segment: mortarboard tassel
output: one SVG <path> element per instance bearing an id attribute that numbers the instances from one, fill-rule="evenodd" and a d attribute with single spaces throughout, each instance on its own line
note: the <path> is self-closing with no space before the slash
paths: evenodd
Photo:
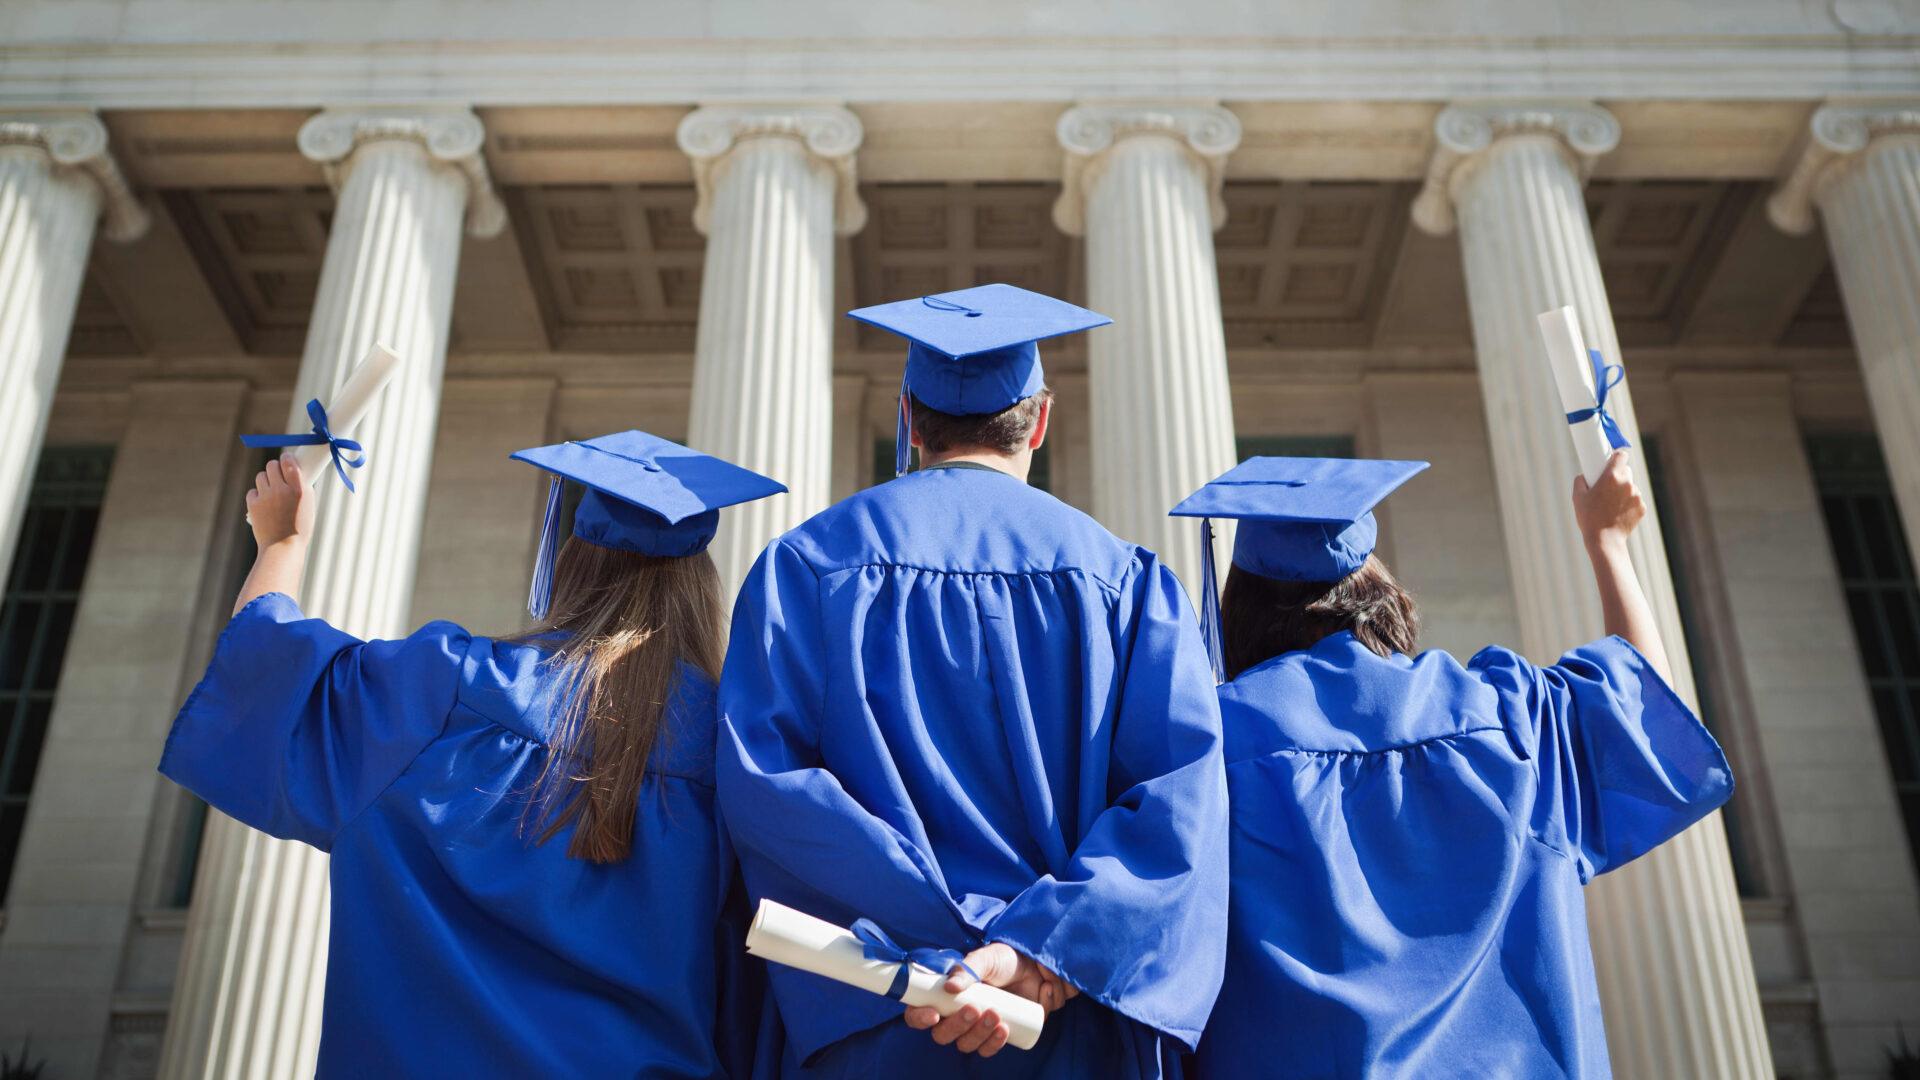
<path id="1" fill-rule="evenodd" d="M 904 475 L 909 469 L 911 452 L 911 448 L 906 379 L 903 375 L 901 391 L 896 419 L 895 478 Z"/>
<path id="2" fill-rule="evenodd" d="M 528 599 L 528 610 L 534 621 L 544 620 L 549 612 L 552 601 L 562 498 L 562 479 L 557 475 L 552 477 Z"/>
<path id="3" fill-rule="evenodd" d="M 1200 542 L 1202 550 L 1201 603 L 1200 621 L 1203 642 L 1217 683 L 1225 682 L 1221 607 L 1215 568 L 1213 534 L 1210 518 L 1202 518 L 1200 522 Z"/>

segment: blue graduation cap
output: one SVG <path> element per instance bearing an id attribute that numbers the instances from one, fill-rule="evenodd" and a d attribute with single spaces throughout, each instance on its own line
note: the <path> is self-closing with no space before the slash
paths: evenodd
<path id="1" fill-rule="evenodd" d="M 1008 284 L 990 284 L 853 310 L 848 316 L 907 338 L 910 342 L 903 388 L 929 407 L 953 415 L 980 415 L 998 412 L 1040 391 L 1045 383 L 1037 343 L 1045 339 L 1111 324 L 1111 318 L 1065 302 Z M 906 472 L 908 441 L 904 402 L 896 431 L 896 475 Z"/>
<path id="2" fill-rule="evenodd" d="M 1361 567 L 1375 548 L 1378 528 L 1372 509 L 1406 481 L 1430 466 L 1428 462 L 1330 458 L 1252 457 L 1208 483 L 1169 511 L 1172 516 L 1200 517 L 1203 554 L 1202 627 L 1218 678 L 1224 676 L 1218 595 L 1213 564 L 1211 520 L 1217 517 L 1240 521 L 1231 564 L 1250 573 L 1282 581 L 1337 582 Z"/>
<path id="3" fill-rule="evenodd" d="M 535 619 L 545 618 L 551 602 L 563 479 L 572 479 L 586 488 L 574 517 L 573 532 L 579 539 L 602 547 L 662 557 L 690 556 L 705 549 L 715 534 L 719 509 L 788 491 L 785 485 L 752 471 L 648 433 L 634 430 L 523 450 L 509 456 L 553 473 L 529 601 L 529 611 Z"/>

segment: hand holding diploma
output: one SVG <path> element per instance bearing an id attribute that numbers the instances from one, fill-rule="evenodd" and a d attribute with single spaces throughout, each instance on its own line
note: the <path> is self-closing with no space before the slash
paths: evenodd
<path id="1" fill-rule="evenodd" d="M 334 471 L 351 492 L 355 487 L 346 470 L 365 466 L 365 452 L 360 443 L 335 433 L 354 430 L 361 423 L 399 365 L 398 355 L 376 342 L 333 397 L 331 411 L 315 398 L 305 408 L 313 426 L 309 433 L 289 435 L 262 435 L 242 436 L 243 444 L 252 447 L 298 446 L 292 455 L 302 474 L 317 483 L 330 457 Z"/>
<path id="2" fill-rule="evenodd" d="M 1008 1043 L 1026 1050 L 1037 1044 L 1047 1010 L 1042 1004 L 990 983 L 995 977 L 1019 987 L 1021 975 L 1045 970 L 1003 945 L 989 945 L 971 955 L 983 958 L 982 981 L 973 981 L 962 971 L 960 958 L 940 950 L 902 950 L 870 926 L 866 942 L 852 932 L 772 901 L 762 900 L 747 934 L 747 951 L 766 960 L 801 969 L 898 1000 L 908 1006 L 909 1023 L 931 1011 L 939 1020 L 913 1026 L 936 1028 L 935 1039 L 987 1057 Z M 1016 962 L 1006 966 L 997 952 L 1008 953 Z M 955 1022 L 944 1030 L 939 1029 L 949 1018 Z M 1021 960 L 1031 971 L 1019 970 Z"/>
<path id="3" fill-rule="evenodd" d="M 1537 316 L 1562 407 L 1566 414 L 1581 472 L 1590 486 L 1598 483 L 1611 455 L 1629 445 L 1606 406 L 1608 394 L 1625 377 L 1622 367 L 1606 364 L 1598 351 L 1585 347 L 1573 307 L 1565 306 Z"/>
<path id="4" fill-rule="evenodd" d="M 1080 992 L 1050 970 L 1003 943 L 991 943 L 968 954 L 960 968 L 949 975 L 943 989 L 957 996 L 976 983 L 1004 989 L 1025 1000 L 1038 1002 L 1049 1013 Z M 964 1053 L 977 1053 L 982 1057 L 992 1057 L 1011 1038 L 1009 1024 L 991 1010 L 980 1011 L 969 1005 L 947 1016 L 932 1007 L 909 1008 L 902 1018 L 910 1027 L 929 1031 L 935 1044 L 952 1046 Z"/>
<path id="5" fill-rule="evenodd" d="M 292 435 L 242 435 L 242 444 L 253 448 L 296 447 L 268 463 L 256 478 L 255 488 L 247 493 L 247 520 L 254 532 L 257 548 L 256 562 L 242 588 L 234 609 L 236 613 L 257 597 L 273 591 L 295 595 L 304 571 L 307 539 L 313 529 L 315 508 L 310 486 L 324 473 L 327 460 L 351 493 L 355 486 L 345 470 L 364 466 L 366 457 L 360 443 L 334 434 L 335 425 L 349 431 L 360 423 L 399 365 L 397 354 L 375 342 L 334 397 L 335 410 L 331 417 L 317 397 L 306 405 L 312 432 Z"/>

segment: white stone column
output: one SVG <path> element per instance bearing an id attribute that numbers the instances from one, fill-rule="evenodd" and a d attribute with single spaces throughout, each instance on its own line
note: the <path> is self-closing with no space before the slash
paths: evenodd
<path id="1" fill-rule="evenodd" d="M 98 221 L 108 238 L 127 242 L 144 234 L 149 220 L 109 154 L 107 129 L 90 111 L 0 112 L 0 574 L 10 565 Z"/>
<path id="2" fill-rule="evenodd" d="M 1193 522 L 1166 516 L 1178 501 L 1237 461 L 1213 234 L 1225 221 L 1220 193 L 1226 156 L 1240 143 L 1240 125 L 1234 114 L 1216 105 L 1078 105 L 1062 115 L 1056 131 L 1066 157 L 1063 191 L 1053 213 L 1056 224 L 1070 235 L 1085 236 L 1088 306 L 1114 318 L 1114 326 L 1092 331 L 1088 341 L 1094 515 L 1118 535 L 1157 551 L 1192 589 L 1199 582 L 1198 537 Z"/>
<path id="3" fill-rule="evenodd" d="M 1774 224 L 1791 233 L 1804 234 L 1812 229 L 1816 206 L 1825 230 L 1883 449 L 1910 545 L 1920 545 L 1920 101 L 1864 106 L 1824 106 L 1815 112 L 1806 144 L 1791 174 L 1767 204 Z"/>
<path id="4" fill-rule="evenodd" d="M 210 572 L 207 551 L 232 529 L 239 510 L 228 467 L 237 448 L 234 437 L 246 390 L 239 381 L 169 380 L 133 384 L 127 423 L 116 452 L 15 867 L 0 944 L 0 1046 L 18 1047 L 25 1037 L 60 1076 L 94 1077 L 109 1039 L 109 1019 L 126 955 L 160 774 L 154 770 L 195 641 L 180 628 L 192 618 Z"/>
<path id="5" fill-rule="evenodd" d="M 1608 112 L 1584 103 L 1448 107 L 1435 122 L 1439 146 L 1414 210 L 1415 222 L 1430 232 L 1460 231 L 1479 369 L 1523 648 L 1536 659 L 1551 660 L 1566 648 L 1601 636 L 1603 624 L 1596 591 L 1569 506 L 1576 461 L 1537 329 L 1536 315 L 1566 303 L 1576 306 L 1587 342 L 1611 358 L 1620 354 L 1581 188 L 1590 162 L 1617 144 L 1620 126 Z M 1587 892 L 1593 947 L 1614 1067 L 1622 1078 L 1772 1077 L 1771 1061 L 1723 829 L 1717 813 L 1648 856 L 1596 880 Z M 1656 515 L 1651 514 L 1631 540 L 1634 564 L 1657 614 L 1678 691 L 1694 700 L 1691 673 Z M 1639 441 L 1628 376 L 1608 402 L 1630 440 Z"/>
<path id="6" fill-rule="evenodd" d="M 688 115 L 678 128 L 678 145 L 693 161 L 698 192 L 695 225 L 707 236 L 689 427 L 689 445 L 783 481 L 791 493 L 733 508 L 723 517 L 712 551 L 729 595 L 768 541 L 829 504 L 832 461 L 832 343 L 835 234 L 848 235 L 863 227 L 867 215 L 855 187 L 855 158 L 864 133 L 857 116 L 839 106 L 705 106 Z"/>
<path id="7" fill-rule="evenodd" d="M 305 611 L 365 637 L 390 637 L 405 634 L 427 491 L 452 296 L 463 227 L 479 236 L 499 231 L 505 215 L 486 178 L 481 122 L 465 109 L 324 110 L 300 129 L 299 149 L 326 167 L 338 199 L 287 430 L 306 429 L 305 401 L 328 397 L 376 339 L 394 348 L 403 364 L 369 416 L 352 435 L 368 446 L 369 465 L 355 475 L 356 494 L 327 479 L 301 597 Z M 207 829 L 161 1066 L 163 1077 L 293 1078 L 312 1075 L 317 1047 L 328 928 L 327 859 L 303 845 L 273 840 L 216 815 Z"/>

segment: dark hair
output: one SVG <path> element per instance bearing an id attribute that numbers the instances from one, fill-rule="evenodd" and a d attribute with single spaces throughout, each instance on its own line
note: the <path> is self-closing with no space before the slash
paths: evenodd
<path id="1" fill-rule="evenodd" d="M 1360 568 L 1337 582 L 1296 582 L 1271 579 L 1233 567 L 1227 575 L 1222 601 L 1223 648 L 1229 680 L 1247 669 L 1283 653 L 1309 648 L 1324 638 L 1345 630 L 1378 655 L 1413 652 L 1419 628 L 1414 600 L 1377 557 L 1370 555 Z"/>
<path id="2" fill-rule="evenodd" d="M 976 415 L 956 415 L 937 411 L 909 393 L 911 426 L 925 452 L 938 454 L 958 450 L 984 450 L 1005 454 L 1013 454 L 1024 448 L 1031 437 L 1043 404 L 1052 399 L 1052 389 L 1043 387 L 1040 391 L 996 413 Z"/>
<path id="3" fill-rule="evenodd" d="M 549 617 L 514 640 L 524 641 L 556 633 L 565 638 L 549 661 L 560 680 L 562 705 L 547 757 L 534 784 L 521 826 L 543 845 L 572 824 L 567 855 L 595 863 L 625 860 L 631 850 L 639 793 L 653 752 L 666 733 L 664 720 L 685 663 L 717 679 L 725 644 L 724 611 L 717 568 L 706 551 L 683 557 L 660 557 L 604 548 L 570 536 L 558 555 Z"/>

